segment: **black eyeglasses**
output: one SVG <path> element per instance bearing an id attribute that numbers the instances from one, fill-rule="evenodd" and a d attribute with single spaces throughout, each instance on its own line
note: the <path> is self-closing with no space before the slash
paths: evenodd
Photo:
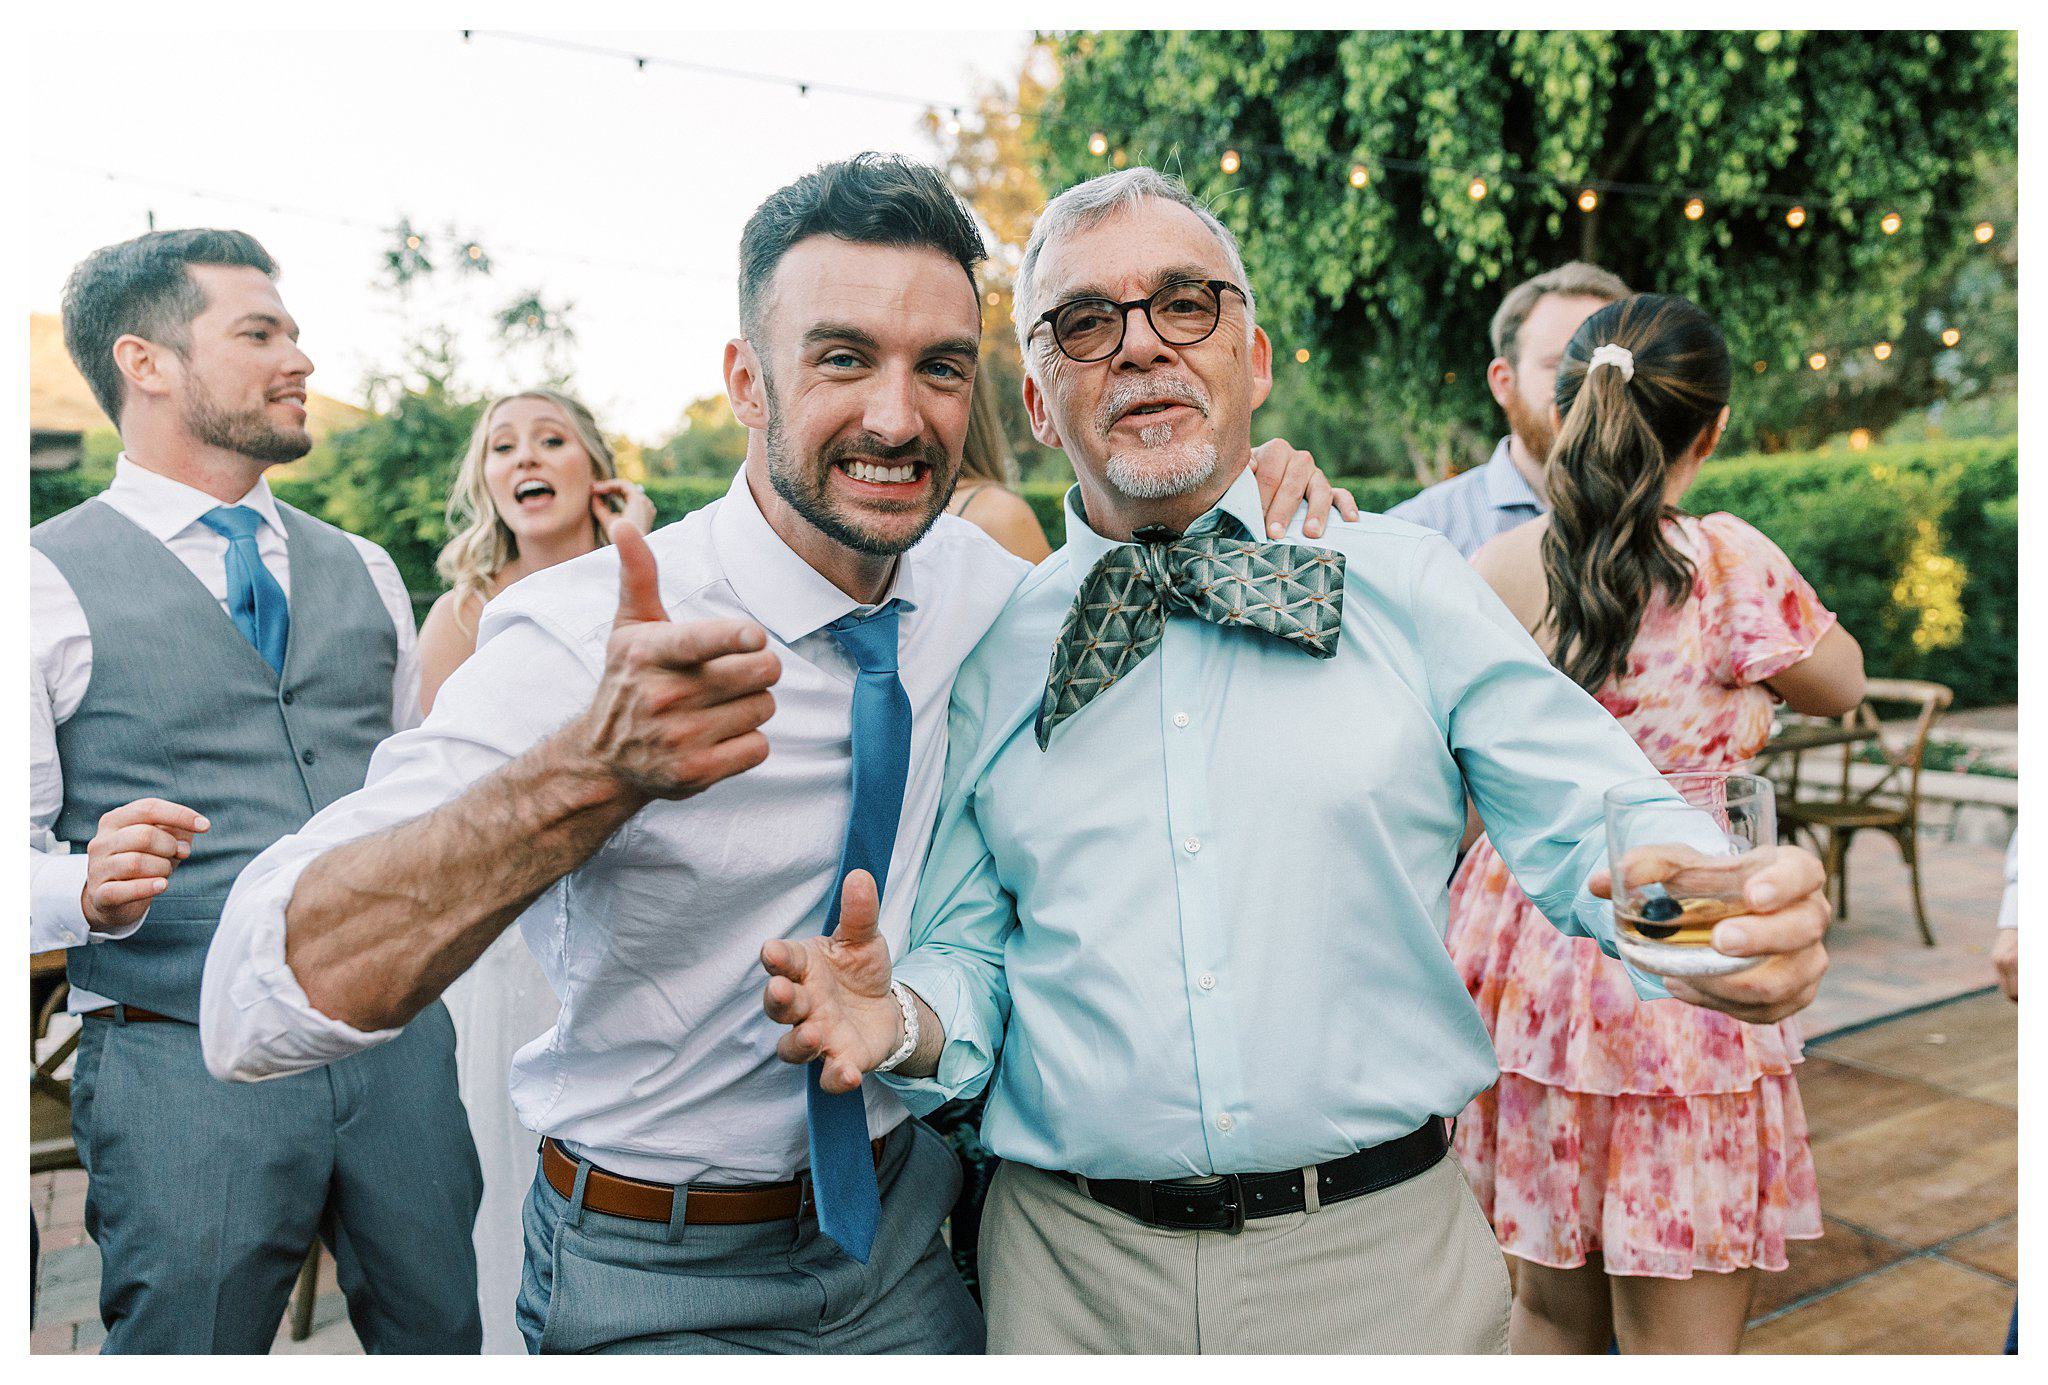
<path id="1" fill-rule="evenodd" d="M 1049 325 L 1055 343 L 1064 354 L 1079 364 L 1106 360 L 1121 348 L 1130 311 L 1142 308 L 1156 336 L 1172 346 L 1195 345 L 1213 334 L 1220 320 L 1222 291 L 1228 290 L 1246 298 L 1244 291 L 1232 282 L 1213 280 L 1176 280 L 1165 285 L 1147 298 L 1120 303 L 1101 296 L 1072 299 L 1042 314 L 1037 322 Z"/>

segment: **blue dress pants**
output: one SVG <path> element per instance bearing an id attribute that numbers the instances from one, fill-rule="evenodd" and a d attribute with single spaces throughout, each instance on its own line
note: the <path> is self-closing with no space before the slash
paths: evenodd
<path id="1" fill-rule="evenodd" d="M 938 1231 L 960 1185 L 959 1163 L 941 1139 L 918 1121 L 908 1119 L 887 1137 L 877 1173 L 882 1202 L 879 1229 L 866 1266 L 852 1259 L 819 1232 L 815 1216 L 750 1225 L 657 1224 L 600 1213 L 558 1193 L 537 1171 L 524 1211 L 526 1260 L 517 1317 L 531 1353 L 815 1354 L 820 1353 L 981 1353 L 985 1339 L 982 1315 L 964 1288 Z"/>
<path id="2" fill-rule="evenodd" d="M 73 1131 L 88 1178 L 84 1225 L 101 1253 L 100 1311 L 107 1330 L 105 1353 L 260 1353 L 270 1349 L 307 1250 L 317 1234 L 333 1253 L 353 1326 L 367 1352 L 476 1353 L 481 1341 L 472 1232 L 482 1179 L 456 1086 L 453 1023 L 437 1001 L 388 1043 L 317 1070 L 252 1084 L 220 1082 L 206 1071 L 195 1025 L 84 1019 L 72 1086 Z"/>

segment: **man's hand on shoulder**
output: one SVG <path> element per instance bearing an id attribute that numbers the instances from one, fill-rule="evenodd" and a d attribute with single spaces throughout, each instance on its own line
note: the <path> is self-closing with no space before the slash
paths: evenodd
<path id="1" fill-rule="evenodd" d="M 145 798 L 129 803 L 104 814 L 87 849 L 87 881 L 81 892 L 81 909 L 91 931 L 120 933 L 141 921 L 153 900 L 167 888 L 172 870 L 190 854 L 192 838 L 210 827 L 208 820 L 191 808 L 157 798 Z"/>
<path id="2" fill-rule="evenodd" d="M 780 676 L 779 658 L 766 649 L 766 633 L 754 622 L 725 619 L 671 622 L 660 600 L 655 559 L 636 526 L 622 519 L 611 530 L 620 561 L 619 605 L 600 684 L 592 704 L 575 726 L 574 744 L 630 792 L 646 799 L 683 799 L 763 762 L 769 744 L 760 729 L 775 710 L 770 688 Z"/>

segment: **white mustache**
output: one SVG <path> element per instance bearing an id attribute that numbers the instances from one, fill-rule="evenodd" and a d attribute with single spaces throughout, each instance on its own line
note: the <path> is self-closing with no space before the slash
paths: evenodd
<path id="1" fill-rule="evenodd" d="M 1199 410 L 1206 418 L 1210 408 L 1210 398 L 1197 384 L 1177 377 L 1136 378 L 1124 377 L 1113 382 L 1098 411 L 1098 428 L 1106 436 L 1123 413 L 1138 403 L 1169 399 Z"/>

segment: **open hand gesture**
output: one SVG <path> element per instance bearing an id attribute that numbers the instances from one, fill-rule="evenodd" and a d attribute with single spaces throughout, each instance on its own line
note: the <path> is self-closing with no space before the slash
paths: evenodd
<path id="1" fill-rule="evenodd" d="M 778 1057 L 795 1065 L 823 1059 L 819 1085 L 828 1093 L 851 1091 L 860 1085 L 863 1075 L 887 1059 L 903 1040 L 902 1015 L 890 991 L 892 968 L 888 949 L 877 930 L 878 897 L 870 873 L 858 870 L 849 873 L 842 887 L 840 921 L 835 934 L 792 941 L 770 940 L 761 950 L 761 963 L 770 974 L 763 1005 L 768 1017 L 792 1027 L 777 1044 Z"/>

